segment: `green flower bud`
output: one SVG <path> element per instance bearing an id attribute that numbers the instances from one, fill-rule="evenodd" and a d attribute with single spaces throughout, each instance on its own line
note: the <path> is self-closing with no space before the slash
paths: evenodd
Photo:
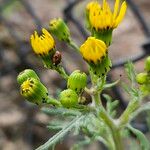
<path id="1" fill-rule="evenodd" d="M 148 72 L 150 72 L 150 56 L 148 57 L 147 58 L 145 62 L 145 70 Z"/>
<path id="2" fill-rule="evenodd" d="M 139 84 L 143 84 L 147 82 L 147 73 L 140 73 L 136 76 L 136 80 Z"/>
<path id="3" fill-rule="evenodd" d="M 56 19 L 54 19 L 50 21 L 50 32 L 55 36 L 61 41 L 71 42 L 70 41 L 70 33 L 69 29 L 64 21 L 60 18 Z"/>
<path id="4" fill-rule="evenodd" d="M 29 78 L 34 78 L 38 80 L 39 80 L 39 78 L 35 72 L 36 71 L 34 71 L 31 69 L 25 69 L 24 71 L 20 72 L 17 78 L 17 82 L 20 84 L 21 84 Z"/>
<path id="5" fill-rule="evenodd" d="M 44 103 L 46 103 L 49 97 L 48 96 L 48 91 L 46 87 L 38 80 L 34 78 L 29 78 L 21 84 L 21 86 L 20 91 L 22 96 L 29 101 L 38 105 Z"/>
<path id="6" fill-rule="evenodd" d="M 87 84 L 87 75 L 86 74 L 81 72 L 78 70 L 74 71 L 69 77 L 68 80 L 67 87 L 77 92 L 77 94 L 81 93 Z"/>
<path id="7" fill-rule="evenodd" d="M 75 91 L 71 90 L 72 89 L 68 89 L 63 91 L 60 93 L 60 94 L 59 98 L 62 105 L 67 108 L 73 107 L 77 105 L 78 103 L 78 96 Z"/>

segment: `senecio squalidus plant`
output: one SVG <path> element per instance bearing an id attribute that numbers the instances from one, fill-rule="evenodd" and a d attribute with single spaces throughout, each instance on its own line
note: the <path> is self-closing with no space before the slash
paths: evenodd
<path id="1" fill-rule="evenodd" d="M 126 148 L 122 140 L 131 136 L 124 133 L 131 132 L 136 136 L 139 141 L 139 147 L 144 150 L 150 150 L 150 144 L 142 132 L 132 127 L 131 122 L 141 111 L 150 109 L 150 101 L 143 105 L 141 100 L 150 95 L 150 56 L 146 59 L 144 71 L 138 74 L 135 72 L 133 64 L 129 62 L 125 65 L 125 69 L 129 78 L 131 85 L 123 83 L 123 87 L 130 97 L 129 104 L 122 114 L 119 116 L 116 109 L 119 103 L 119 100 L 115 100 L 105 92 L 106 89 L 111 88 L 120 82 L 120 79 L 112 83 L 106 83 L 107 73 L 111 70 L 112 64 L 109 56 L 110 46 L 112 43 L 113 31 L 116 29 L 123 19 L 126 13 L 127 5 L 126 1 L 120 2 L 120 0 L 116 0 L 114 5 L 113 12 L 107 0 L 103 0 L 102 4 L 95 0 L 93 0 L 87 4 L 85 10 L 86 26 L 91 34 L 80 46 L 77 46 L 71 37 L 70 30 L 64 21 L 60 18 L 54 19 L 50 21 L 48 30 L 43 27 L 40 36 L 36 30 L 31 36 L 30 40 L 33 51 L 42 61 L 45 68 L 57 71 L 67 84 L 66 89 L 60 92 L 57 97 L 51 96 L 47 88 L 41 81 L 37 74 L 33 70 L 29 69 L 24 70 L 18 75 L 17 80 L 20 87 L 20 94 L 28 101 L 42 107 L 42 111 L 49 115 L 61 116 L 63 119 L 58 118 L 58 120 L 51 121 L 46 128 L 53 130 L 60 130 L 44 144 L 36 150 L 47 150 L 55 147 L 55 146 L 68 132 L 73 131 L 77 134 L 83 134 L 83 139 L 74 145 L 71 149 L 77 149 L 82 147 L 95 141 L 99 141 L 104 144 L 105 147 L 110 150 L 122 150 Z M 69 74 L 68 75 L 62 65 L 62 56 L 60 52 L 56 47 L 56 43 L 54 37 L 61 41 L 66 43 L 80 54 L 85 62 L 87 63 L 88 73 L 85 73 L 80 70 L 76 70 Z M 91 96 L 92 101 L 90 103 L 85 95 L 85 93 Z M 105 99 L 106 106 L 103 105 L 101 98 Z M 90 79 L 90 83 L 86 82 Z"/>

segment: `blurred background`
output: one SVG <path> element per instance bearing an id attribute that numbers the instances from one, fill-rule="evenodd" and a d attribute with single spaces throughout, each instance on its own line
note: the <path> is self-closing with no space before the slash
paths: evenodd
<path id="1" fill-rule="evenodd" d="M 58 90 L 65 88 L 65 84 L 61 77 L 55 72 L 44 68 L 41 61 L 33 53 L 30 46 L 30 36 L 34 30 L 39 30 L 43 27 L 49 28 L 48 27 L 50 19 L 57 17 L 63 17 L 71 30 L 71 35 L 75 42 L 79 45 L 85 40 L 88 34 L 84 27 L 84 9 L 88 0 L 0 0 L 0 150 L 31 150 L 36 148 L 49 139 L 55 132 L 48 132 L 45 126 L 49 122 L 51 118 L 41 112 L 37 106 L 28 103 L 19 95 L 19 88 L 16 81 L 17 74 L 21 71 L 27 68 L 32 68 L 38 73 L 42 81 L 48 88 L 51 94 L 55 96 Z M 126 76 L 124 73 L 123 65 L 129 59 L 135 62 L 137 72 L 143 71 L 144 58 L 150 54 L 150 29 L 149 31 L 150 23 L 150 0 L 127 0 L 129 7 L 126 16 L 124 20 L 114 33 L 113 43 L 109 50 L 113 63 L 113 68 L 108 77 L 108 82 L 113 81 L 119 78 L 126 82 Z M 80 55 L 76 53 L 72 48 L 68 47 L 65 43 L 57 41 L 56 45 L 58 50 L 61 51 L 63 58 L 63 66 L 68 69 L 66 71 L 71 72 L 75 69 L 79 69 L 86 72 L 87 70 L 86 65 L 83 61 Z M 128 102 L 127 96 L 120 87 L 115 87 L 112 91 L 108 91 L 115 98 L 120 99 L 120 112 L 124 110 Z M 138 128 L 149 137 L 149 132 L 145 117 L 139 117 L 132 125 Z M 63 142 L 55 148 L 59 150 L 68 150 L 74 142 L 74 138 L 70 138 L 69 134 Z M 99 143 L 95 143 L 87 148 L 90 150 L 96 150 L 100 149 Z M 110 0 L 111 4 L 115 1 Z M 145 114 L 141 114 L 141 116 L 146 116 Z"/>

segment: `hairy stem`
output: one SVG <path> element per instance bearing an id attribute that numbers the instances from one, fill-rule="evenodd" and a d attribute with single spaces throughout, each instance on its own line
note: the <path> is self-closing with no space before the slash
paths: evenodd
<path id="1" fill-rule="evenodd" d="M 58 66 L 54 69 L 66 80 L 68 80 L 68 75 L 62 66 Z"/>
<path id="2" fill-rule="evenodd" d="M 101 111 L 99 113 L 100 118 L 104 120 L 103 121 L 107 124 L 111 131 L 115 146 L 115 150 L 123 150 L 124 149 L 123 146 L 121 137 L 120 133 L 120 129 L 119 131 L 118 127 L 114 122 L 109 116 L 106 111 L 102 108 L 101 107 Z"/>

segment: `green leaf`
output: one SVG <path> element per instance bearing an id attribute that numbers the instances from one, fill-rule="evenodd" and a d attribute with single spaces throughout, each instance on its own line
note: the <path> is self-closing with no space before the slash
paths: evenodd
<path id="1" fill-rule="evenodd" d="M 106 108 L 107 112 L 110 116 L 115 117 L 116 115 L 116 109 L 119 104 L 119 101 L 117 100 L 113 100 L 109 95 L 105 94 L 103 94 L 104 97 L 107 101 Z"/>
<path id="2" fill-rule="evenodd" d="M 78 116 L 69 123 L 67 124 L 69 125 L 67 125 L 60 131 L 51 138 L 44 144 L 37 148 L 36 150 L 49 150 L 50 146 L 51 147 L 60 141 L 68 132 L 76 126 L 76 124 L 77 124 L 83 119 L 84 119 L 85 116 L 81 115 L 83 116 Z"/>
<path id="3" fill-rule="evenodd" d="M 148 102 L 140 106 L 140 108 L 139 108 L 132 114 L 131 119 L 131 120 L 136 117 L 136 116 L 142 112 L 150 110 L 150 102 Z"/>
<path id="4" fill-rule="evenodd" d="M 130 81 L 131 81 L 132 85 L 136 82 L 136 74 L 133 63 L 130 61 L 126 64 L 125 65 L 125 70 Z"/>
<path id="5" fill-rule="evenodd" d="M 48 129 L 51 130 L 60 130 L 66 126 L 67 122 L 64 122 L 64 119 L 63 121 L 61 120 L 54 120 L 50 121 L 50 122 L 47 126 Z"/>
<path id="6" fill-rule="evenodd" d="M 118 80 L 112 83 L 106 84 L 104 85 L 103 89 L 111 88 L 119 83 L 120 79 L 118 79 Z"/>
<path id="7" fill-rule="evenodd" d="M 90 138 L 85 138 L 85 139 L 73 145 L 74 146 L 70 149 L 73 150 L 81 150 L 83 146 L 85 146 L 91 143 L 91 142 Z"/>
<path id="8" fill-rule="evenodd" d="M 143 149 L 141 150 L 149 150 L 150 149 L 150 145 L 149 142 L 145 136 L 142 132 L 134 128 L 130 125 L 128 123 L 128 126 L 127 126 L 130 131 L 134 133 L 137 137 L 138 141 L 139 140 L 141 148 Z"/>
<path id="9" fill-rule="evenodd" d="M 70 116 L 76 116 L 82 114 L 76 110 L 63 108 L 49 108 L 45 107 L 41 109 L 43 110 L 42 111 L 48 115 L 54 116 L 53 115 Z"/>

